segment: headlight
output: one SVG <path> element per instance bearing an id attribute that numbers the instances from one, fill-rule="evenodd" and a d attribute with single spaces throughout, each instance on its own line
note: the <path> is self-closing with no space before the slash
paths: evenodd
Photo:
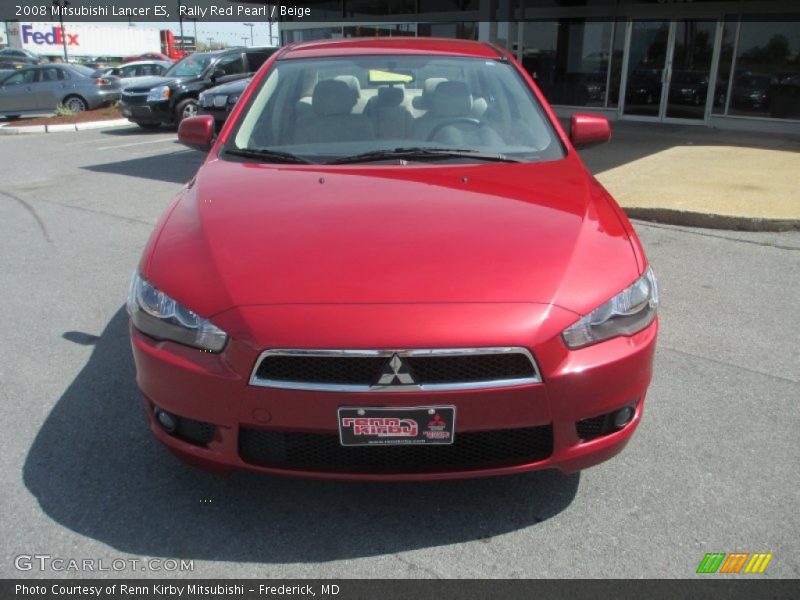
<path id="1" fill-rule="evenodd" d="M 150 90 L 147 97 L 147 101 L 156 101 L 167 100 L 170 96 L 170 88 L 164 85 L 155 87 Z"/>
<path id="2" fill-rule="evenodd" d="M 228 105 L 235 105 L 238 100 L 240 96 L 238 95 L 229 95 L 227 101 Z"/>
<path id="3" fill-rule="evenodd" d="M 563 331 L 563 338 L 569 349 L 576 349 L 621 335 L 631 335 L 647 327 L 655 318 L 658 302 L 658 291 L 656 279 L 650 267 L 646 272 L 630 286 L 597 308 Z"/>
<path id="4" fill-rule="evenodd" d="M 220 352 L 227 342 L 227 334 L 207 320 L 203 318 L 157 289 L 135 272 L 131 284 L 127 304 L 127 309 L 133 324 L 137 329 L 150 336 L 162 340 L 168 340 L 214 352 Z"/>

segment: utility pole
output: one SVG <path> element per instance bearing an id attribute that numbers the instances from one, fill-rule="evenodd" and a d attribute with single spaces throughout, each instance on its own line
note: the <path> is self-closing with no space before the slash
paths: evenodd
<path id="1" fill-rule="evenodd" d="M 254 23 L 251 23 L 247 22 L 242 24 L 250 28 L 250 38 L 251 44 L 249 45 L 253 46 L 254 44 L 253 33 Z"/>
<path id="2" fill-rule="evenodd" d="M 64 58 L 64 62 L 67 63 L 68 61 L 68 55 L 65 31 L 64 27 L 63 14 L 62 12 L 63 8 L 69 6 L 70 2 L 67 0 L 53 0 L 52 4 L 54 7 L 58 7 L 60 27 Z"/>

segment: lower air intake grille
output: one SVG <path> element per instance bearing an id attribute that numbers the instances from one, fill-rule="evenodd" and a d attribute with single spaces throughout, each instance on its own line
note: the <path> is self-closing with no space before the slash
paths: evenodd
<path id="1" fill-rule="evenodd" d="M 453 445 L 412 445 L 357 447 L 341 447 L 337 434 L 327 434 L 248 429 L 240 429 L 239 450 L 241 458 L 246 462 L 258 465 L 279 468 L 349 473 L 414 473 L 447 470 L 469 470 L 528 463 L 547 459 L 553 452 L 552 426 L 548 425 L 528 428 L 457 433 Z"/>

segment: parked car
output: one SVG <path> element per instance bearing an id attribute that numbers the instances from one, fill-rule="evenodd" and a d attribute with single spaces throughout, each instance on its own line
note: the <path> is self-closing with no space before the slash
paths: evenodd
<path id="1" fill-rule="evenodd" d="M 156 52 L 152 52 L 148 53 L 144 53 L 136 56 L 130 56 L 122 60 L 123 63 L 137 62 L 144 61 L 160 61 L 170 63 L 172 63 L 172 59 L 165 54 Z"/>
<path id="2" fill-rule="evenodd" d="M 125 89 L 121 97 L 120 113 L 144 129 L 157 128 L 162 124 L 180 123 L 182 119 L 197 115 L 199 93 L 214 86 L 245 78 L 255 72 L 273 52 L 276 48 L 259 47 L 237 48 L 193 54 L 174 64 L 163 76 L 144 79 Z"/>
<path id="3" fill-rule="evenodd" d="M 203 115 L 211 115 L 215 121 L 215 130 L 219 131 L 224 124 L 233 108 L 241 95 L 249 84 L 252 78 L 248 78 L 235 81 L 208 89 L 200 94 L 198 101 L 199 106 L 198 110 L 198 114 Z"/>
<path id="4" fill-rule="evenodd" d="M 775 75 L 745 72 L 737 76 L 734 80 L 733 88 L 731 99 L 730 108 L 737 109 L 743 111 L 759 111 L 769 109 L 770 101 L 769 92 L 772 86 L 778 84 L 778 79 Z"/>
<path id="5" fill-rule="evenodd" d="M 17 70 L 5 76 L 0 82 L 0 116 L 11 117 L 26 115 L 52 113 L 60 103 L 72 111 L 81 111 L 98 108 L 111 103 L 119 98 L 120 92 L 119 78 L 113 77 L 96 77 L 94 71 L 80 65 L 60 64 L 43 64 Z"/>
<path id="6" fill-rule="evenodd" d="M 146 77 L 161 76 L 169 69 L 172 63 L 164 61 L 152 61 L 146 61 L 132 62 L 113 67 L 106 67 L 98 70 L 97 76 L 115 76 L 119 78 L 122 89 L 134 84 Z"/>
<path id="7" fill-rule="evenodd" d="M 0 60 L 5 61 L 13 61 L 19 63 L 35 65 L 41 63 L 41 57 L 28 50 L 19 48 L 5 48 L 0 50 Z"/>
<path id="8" fill-rule="evenodd" d="M 779 82 L 773 85 L 768 91 L 768 95 L 771 99 L 770 106 L 770 115 L 775 118 L 800 118 L 800 73 L 781 73 L 779 76 Z"/>
<path id="9" fill-rule="evenodd" d="M 209 152 L 204 164 L 158 222 L 133 276 L 128 303 L 134 359 L 150 427 L 161 442 L 188 462 L 224 473 L 236 469 L 315 477 L 366 479 L 436 479 L 497 475 L 549 468 L 572 472 L 606 460 L 623 449 L 640 421 L 652 370 L 657 331 L 657 284 L 635 231 L 618 205 L 589 172 L 574 148 L 609 140 L 610 126 L 605 117 L 573 114 L 568 137 L 542 95 L 508 50 L 479 42 L 422 38 L 373 38 L 301 43 L 285 47 L 253 78 L 214 144 L 212 115 L 184 119 L 178 130 L 181 142 Z"/>
<path id="10" fill-rule="evenodd" d="M 708 92 L 709 78 L 707 72 L 682 70 L 673 73 L 668 94 L 670 103 L 685 105 L 699 106 L 705 104 Z"/>

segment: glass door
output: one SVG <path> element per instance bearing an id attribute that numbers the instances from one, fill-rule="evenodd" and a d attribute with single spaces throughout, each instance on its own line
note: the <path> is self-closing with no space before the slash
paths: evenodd
<path id="1" fill-rule="evenodd" d="M 707 113 L 708 95 L 714 54 L 717 23 L 712 20 L 692 20 L 666 21 L 631 21 L 628 26 L 628 36 L 623 98 L 622 115 L 635 120 L 646 120 L 692 122 L 704 122 Z"/>
<path id="2" fill-rule="evenodd" d="M 670 28 L 670 21 L 631 21 L 629 25 L 629 39 L 628 44 L 626 77 L 622 84 L 625 86 L 623 110 L 625 116 L 660 118 L 661 111 L 662 88 L 667 66 L 667 56 Z"/>
<path id="3" fill-rule="evenodd" d="M 670 66 L 667 74 L 668 86 L 665 119 L 680 119 L 701 120 L 705 119 L 714 46 L 714 38 L 717 26 L 715 21 L 686 20 L 673 22 L 674 30 Z"/>

